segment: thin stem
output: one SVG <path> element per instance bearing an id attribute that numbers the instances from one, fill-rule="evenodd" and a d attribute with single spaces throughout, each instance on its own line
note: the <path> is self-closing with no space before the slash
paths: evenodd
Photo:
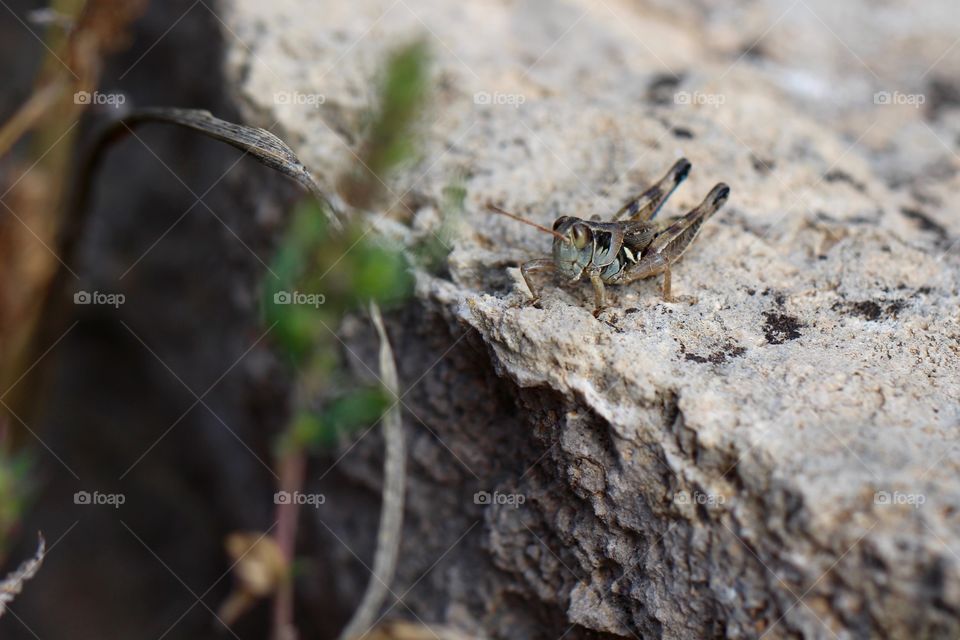
<path id="1" fill-rule="evenodd" d="M 292 576 L 290 571 L 279 586 L 274 602 L 272 640 L 291 640 L 297 636 L 294 624 L 294 585 Z M 299 515 L 299 506 L 295 499 L 285 503 L 277 504 L 276 513 L 277 527 L 275 537 L 287 567 L 292 567 L 294 558 Z M 288 492 L 291 496 L 301 490 L 304 480 L 306 463 L 304 450 L 298 444 L 287 447 L 280 462 L 280 485 L 279 490 Z"/>
<path id="2" fill-rule="evenodd" d="M 384 475 L 381 512 L 372 574 L 360 605 L 340 635 L 338 640 L 354 640 L 367 635 L 387 594 L 395 572 L 402 531 L 406 476 L 405 460 L 406 456 L 401 414 L 398 402 L 384 414 L 382 422 L 385 447 Z M 371 317 L 380 339 L 380 374 L 385 386 L 392 394 L 397 395 L 399 388 L 395 359 L 383 322 L 379 308 L 375 302 L 370 302 Z"/>

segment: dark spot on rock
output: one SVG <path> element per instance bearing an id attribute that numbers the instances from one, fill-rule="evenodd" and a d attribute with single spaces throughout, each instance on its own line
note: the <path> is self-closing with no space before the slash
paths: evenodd
<path id="1" fill-rule="evenodd" d="M 922 192 L 915 189 L 910 193 L 913 199 L 922 204 L 936 206 L 942 206 L 942 200 L 935 195 Z"/>
<path id="2" fill-rule="evenodd" d="M 704 504 L 700 502 L 696 502 L 696 510 L 698 518 L 701 522 L 710 522 L 710 517 L 709 512 Z"/>
<path id="3" fill-rule="evenodd" d="M 852 303 L 848 306 L 852 312 L 868 320 L 873 321 L 878 319 L 882 313 L 882 309 L 879 304 L 873 301 L 862 301 L 860 302 Z"/>
<path id="4" fill-rule="evenodd" d="M 829 183 L 844 182 L 852 186 L 856 190 L 861 193 L 865 192 L 866 188 L 864 183 L 853 178 L 851 175 L 844 171 L 839 169 L 830 170 L 824 177 L 824 180 Z"/>
<path id="5" fill-rule="evenodd" d="M 942 110 L 951 108 L 960 107 L 960 87 L 953 81 L 941 77 L 932 79 L 927 89 L 928 104 L 926 114 L 928 119 L 933 120 L 937 118 Z"/>
<path id="6" fill-rule="evenodd" d="M 835 311 L 841 310 L 852 315 L 858 316 L 870 321 L 876 321 L 884 315 L 891 317 L 895 317 L 907 304 L 902 300 L 880 300 L 878 301 L 870 300 L 865 301 L 847 302 L 835 302 L 830 308 Z"/>
<path id="7" fill-rule="evenodd" d="M 863 215 L 856 215 L 840 219 L 822 210 L 816 210 L 816 217 L 818 221 L 831 224 L 841 224 L 846 225 L 850 224 L 867 225 L 877 225 L 883 212 L 879 210 L 875 217 L 871 217 Z"/>
<path id="8" fill-rule="evenodd" d="M 784 294 L 782 293 L 776 293 L 774 299 L 776 304 L 782 307 L 785 303 L 786 299 Z"/>
<path id="9" fill-rule="evenodd" d="M 923 231 L 934 233 L 940 241 L 945 241 L 948 237 L 948 233 L 946 229 L 921 210 L 907 207 L 901 207 L 900 212 L 906 217 L 917 224 L 918 227 Z"/>
<path id="10" fill-rule="evenodd" d="M 828 259 L 828 256 L 824 254 L 819 254 L 817 257 L 817 259 L 822 261 Z"/>
<path id="11" fill-rule="evenodd" d="M 637 308 L 632 307 L 625 310 L 624 313 L 628 315 L 631 314 L 636 313 L 640 310 Z"/>
<path id="12" fill-rule="evenodd" d="M 881 556 L 870 550 L 866 550 L 862 555 L 864 565 L 872 571 L 880 573 L 885 573 L 889 570 L 886 563 Z"/>
<path id="13" fill-rule="evenodd" d="M 646 98 L 648 102 L 658 105 L 666 106 L 674 103 L 674 97 L 676 90 L 684 76 L 676 76 L 664 73 L 655 75 L 651 80 L 647 86 Z"/>
<path id="14" fill-rule="evenodd" d="M 768 175 L 775 167 L 775 161 L 762 159 L 754 155 L 751 155 L 751 163 L 755 171 L 762 175 Z"/>
<path id="15" fill-rule="evenodd" d="M 711 362 L 724 362 L 730 359 L 741 357 L 746 353 L 746 348 L 737 344 L 728 342 L 723 346 L 724 351 L 715 352 L 711 357 Z"/>
<path id="16" fill-rule="evenodd" d="M 918 293 L 926 295 L 931 293 L 933 289 L 929 286 L 924 286 L 917 289 Z"/>
<path id="17" fill-rule="evenodd" d="M 607 320 L 602 321 L 608 326 L 612 328 L 616 333 L 624 333 L 623 329 L 617 325 Z"/>
<path id="18" fill-rule="evenodd" d="M 942 558 L 937 556 L 929 566 L 924 569 L 921 578 L 922 585 L 931 591 L 938 594 L 942 592 L 944 586 L 945 574 Z"/>
<path id="19" fill-rule="evenodd" d="M 750 288 L 749 288 L 745 291 L 747 291 L 748 295 L 753 296 L 756 294 L 756 289 Z"/>
<path id="20" fill-rule="evenodd" d="M 764 312 L 765 319 L 764 330 L 764 334 L 768 344 L 781 344 L 789 340 L 793 340 L 801 337 L 799 330 L 805 326 L 795 317 L 780 313 L 768 312 Z"/>
<path id="21" fill-rule="evenodd" d="M 896 317 L 902 309 L 906 306 L 904 301 L 900 300 L 896 300 L 888 304 L 886 308 L 886 313 L 892 317 Z"/>
<path id="22" fill-rule="evenodd" d="M 760 60 L 768 56 L 767 52 L 759 41 L 755 41 L 744 44 L 740 55 L 750 60 Z"/>
<path id="23" fill-rule="evenodd" d="M 693 139 L 694 137 L 693 132 L 686 128 L 680 127 L 676 127 L 672 129 L 672 133 L 676 138 L 681 139 Z"/>
<path id="24" fill-rule="evenodd" d="M 746 349 L 740 345 L 728 340 L 721 348 L 707 356 L 703 356 L 698 354 L 686 353 L 685 347 L 681 346 L 681 352 L 685 354 L 685 360 L 700 363 L 709 363 L 718 365 L 723 364 L 730 359 L 739 357 L 746 353 Z"/>

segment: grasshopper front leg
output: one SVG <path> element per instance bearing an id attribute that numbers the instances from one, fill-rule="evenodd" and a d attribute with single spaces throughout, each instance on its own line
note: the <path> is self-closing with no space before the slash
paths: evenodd
<path id="1" fill-rule="evenodd" d="M 589 267 L 586 271 L 592 285 L 595 295 L 595 308 L 593 312 L 594 317 L 598 317 L 600 313 L 606 306 L 605 287 L 600 275 L 601 269 L 597 267 Z"/>
<path id="2" fill-rule="evenodd" d="M 530 305 L 536 305 L 540 300 L 540 289 L 533 283 L 533 275 L 545 272 L 553 272 L 557 269 L 552 259 L 536 259 L 527 262 L 521 265 L 521 274 L 533 298 L 529 302 Z"/>
<path id="3" fill-rule="evenodd" d="M 704 222 L 723 206 L 729 196 L 729 186 L 720 182 L 710 192 L 701 204 L 685 215 L 672 222 L 661 231 L 657 235 L 643 252 L 642 257 L 635 265 L 626 269 L 619 282 L 624 284 L 663 273 L 664 277 L 662 292 L 663 299 L 667 302 L 678 301 L 671 295 L 671 265 L 677 261 L 695 240 Z"/>

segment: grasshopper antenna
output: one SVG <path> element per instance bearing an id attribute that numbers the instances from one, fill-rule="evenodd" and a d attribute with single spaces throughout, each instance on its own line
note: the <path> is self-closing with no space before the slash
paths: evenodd
<path id="1" fill-rule="evenodd" d="M 536 228 L 541 231 L 548 233 L 564 241 L 568 241 L 566 236 L 558 232 L 525 219 L 515 214 L 506 211 L 488 202 L 487 208 L 492 211 L 511 218 L 528 225 Z"/>

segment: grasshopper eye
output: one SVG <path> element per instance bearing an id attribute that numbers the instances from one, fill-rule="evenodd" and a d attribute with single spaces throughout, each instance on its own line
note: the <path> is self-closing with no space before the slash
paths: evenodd
<path id="1" fill-rule="evenodd" d="M 572 241 L 575 247 L 581 249 L 587 245 L 589 241 L 589 232 L 585 226 L 577 224 L 573 227 L 570 233 Z"/>

